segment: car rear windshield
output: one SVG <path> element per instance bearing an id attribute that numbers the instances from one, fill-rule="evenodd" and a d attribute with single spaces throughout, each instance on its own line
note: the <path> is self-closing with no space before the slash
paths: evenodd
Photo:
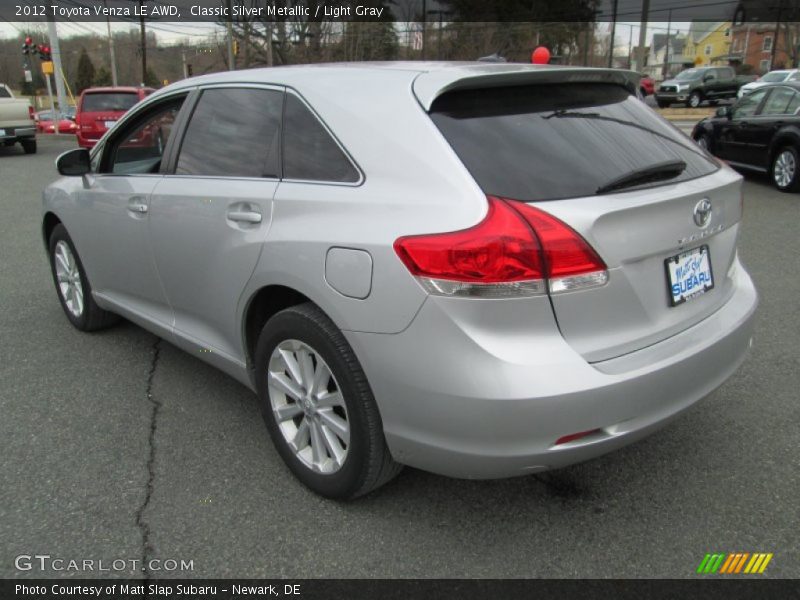
<path id="1" fill-rule="evenodd" d="M 138 99 L 138 94 L 130 92 L 126 93 L 110 92 L 102 93 L 98 92 L 84 95 L 82 106 L 82 112 L 126 111 L 137 103 Z"/>
<path id="2" fill-rule="evenodd" d="M 648 187 L 692 179 L 711 173 L 718 168 L 692 141 L 658 116 L 642 102 L 621 86 L 601 83 L 571 83 L 490 88 L 449 92 L 436 99 L 431 109 L 431 117 L 486 194 L 530 201 L 549 200 L 596 195 L 601 187 L 638 170 L 676 161 L 687 163 L 681 174 L 666 181 L 650 182 L 636 187 Z"/>
<path id="3" fill-rule="evenodd" d="M 4 87 L 0 87 L 0 98 L 11 98 L 11 95 L 9 91 Z"/>

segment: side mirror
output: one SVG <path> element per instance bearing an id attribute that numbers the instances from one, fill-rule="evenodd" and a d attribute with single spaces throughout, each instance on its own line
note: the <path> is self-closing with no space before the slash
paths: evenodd
<path id="1" fill-rule="evenodd" d="M 717 107 L 715 114 L 718 117 L 729 117 L 730 119 L 731 113 L 731 109 L 727 106 L 722 106 L 718 108 Z"/>
<path id="2" fill-rule="evenodd" d="M 63 153 L 56 159 L 56 164 L 58 172 L 62 175 L 67 176 L 81 176 L 89 173 L 91 169 L 90 160 L 90 155 L 88 150 L 84 148 L 77 148 Z"/>

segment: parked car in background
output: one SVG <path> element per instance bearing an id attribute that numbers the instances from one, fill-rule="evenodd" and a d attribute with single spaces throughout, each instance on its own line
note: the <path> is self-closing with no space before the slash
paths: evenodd
<path id="1" fill-rule="evenodd" d="M 745 358 L 750 344 L 758 295 L 736 252 L 742 209 L 742 177 L 703 151 L 639 100 L 638 74 L 620 70 L 511 64 L 411 63 L 292 66 L 220 73 L 177 82 L 135 106 L 90 152 L 79 147 L 58 157 L 59 178 L 44 191 L 41 230 L 58 299 L 69 322 L 82 332 L 101 329 L 121 315 L 231 375 L 258 393 L 263 418 L 279 454 L 299 480 L 326 497 L 355 498 L 389 481 L 404 464 L 454 477 L 495 478 L 530 474 L 583 461 L 646 437 L 722 384 Z"/>
<path id="2" fill-rule="evenodd" d="M 739 89 L 738 97 L 748 94 L 765 85 L 773 83 L 780 83 L 785 82 L 800 81 L 800 70 L 796 69 L 789 69 L 787 70 L 778 70 L 772 71 L 751 82 L 744 85 Z"/>
<path id="3" fill-rule="evenodd" d="M 153 92 L 154 88 L 134 87 L 104 87 L 100 88 L 90 88 L 82 92 L 78 101 L 75 120 L 77 127 L 77 138 L 79 146 L 90 149 L 130 108 Z"/>
<path id="4" fill-rule="evenodd" d="M 683 103 L 693 108 L 699 107 L 705 100 L 714 103 L 722 99 L 735 98 L 740 87 L 753 80 L 752 76 L 737 76 L 732 67 L 703 67 L 684 70 L 673 79 L 663 81 L 659 86 L 656 95 L 656 100 L 659 107 L 664 108 L 677 103 Z"/>
<path id="5" fill-rule="evenodd" d="M 767 84 L 744 96 L 732 107 L 720 107 L 715 116 L 703 119 L 693 128 L 692 137 L 700 146 L 734 166 L 769 174 L 774 184 L 779 190 L 789 192 L 800 191 L 800 111 L 800 82 L 788 82 L 781 84 Z"/>
<path id="6" fill-rule="evenodd" d="M 10 89 L 4 84 L 0 83 L 0 141 L 6 146 L 11 146 L 19 142 L 26 154 L 35 153 L 37 149 L 36 138 L 36 126 L 34 119 L 33 107 L 27 100 L 16 99 Z"/>
<path id="7" fill-rule="evenodd" d="M 55 127 L 52 111 L 46 110 L 35 113 L 35 121 L 38 133 L 54 133 Z M 77 125 L 74 120 L 74 111 L 73 118 L 69 118 L 69 113 L 66 109 L 60 116 L 58 128 L 59 133 L 70 134 L 76 133 Z"/>
<path id="8" fill-rule="evenodd" d="M 652 77 L 643 73 L 640 82 L 640 91 L 643 97 L 654 94 L 655 88 L 655 82 Z"/>

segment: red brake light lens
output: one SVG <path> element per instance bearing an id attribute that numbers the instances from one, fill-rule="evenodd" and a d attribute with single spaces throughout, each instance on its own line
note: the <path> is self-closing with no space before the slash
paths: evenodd
<path id="1" fill-rule="evenodd" d="M 550 293 L 602 285 L 608 280 L 606 265 L 584 239 L 570 227 L 555 217 L 521 202 L 488 196 L 488 213 L 482 222 L 469 229 L 453 232 L 401 237 L 394 244 L 395 251 L 412 274 L 416 276 L 427 290 L 433 294 L 457 296 L 502 297 L 545 294 L 549 285 Z"/>
<path id="2" fill-rule="evenodd" d="M 560 278 L 605 270 L 606 266 L 594 250 L 580 234 L 563 222 L 549 214 L 523 203 L 510 201 L 510 203 L 522 216 L 533 229 L 540 240 L 545 254 L 545 261 L 548 267 L 547 274 L 548 278 Z"/>
<path id="3" fill-rule="evenodd" d="M 413 275 L 465 282 L 495 283 L 543 279 L 543 273 L 539 243 L 515 211 L 507 203 L 495 198 L 489 198 L 489 210 L 483 221 L 470 229 L 448 233 L 402 237 L 393 244 L 396 251 Z"/>

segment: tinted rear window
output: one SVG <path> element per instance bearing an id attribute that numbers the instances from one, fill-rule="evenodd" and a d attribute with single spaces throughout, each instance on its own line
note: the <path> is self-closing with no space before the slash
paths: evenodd
<path id="1" fill-rule="evenodd" d="M 87 112 L 126 111 L 133 107 L 138 101 L 138 95 L 134 93 L 92 93 L 84 95 L 82 106 L 82 111 Z"/>
<path id="2" fill-rule="evenodd" d="M 11 95 L 7 89 L 3 87 L 0 87 L 0 98 L 9 98 L 12 96 Z"/>
<path id="3" fill-rule="evenodd" d="M 528 201 L 557 199 L 594 195 L 600 187 L 633 171 L 669 161 L 682 160 L 688 165 L 682 174 L 668 181 L 648 184 L 649 187 L 691 179 L 713 172 L 718 168 L 695 144 L 664 121 L 622 87 L 608 84 L 555 84 L 454 91 L 437 98 L 431 109 L 431 117 L 485 193 Z"/>

